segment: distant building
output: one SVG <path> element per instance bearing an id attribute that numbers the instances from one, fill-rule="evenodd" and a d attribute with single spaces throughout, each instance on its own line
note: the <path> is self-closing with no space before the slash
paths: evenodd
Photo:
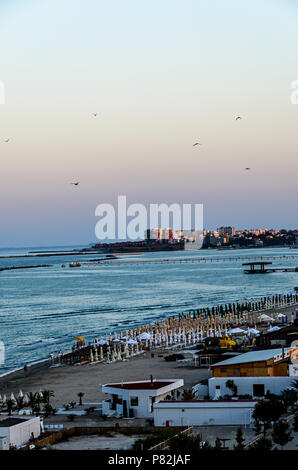
<path id="1" fill-rule="evenodd" d="M 109 394 L 112 397 L 102 402 L 102 414 L 109 416 L 146 418 L 153 417 L 153 404 L 168 397 L 174 398 L 178 389 L 184 385 L 183 379 L 174 379 L 154 380 L 130 382 L 124 382 L 102 385 L 102 392 Z"/>
<path id="2" fill-rule="evenodd" d="M 224 236 L 222 237 L 228 236 L 230 237 L 235 235 L 236 229 L 233 227 L 228 226 L 226 227 L 222 227 L 218 228 L 218 231 L 219 235 Z"/>
<path id="3" fill-rule="evenodd" d="M 279 348 L 273 349 L 259 350 L 248 352 L 212 365 L 211 366 L 213 377 L 260 377 L 267 376 L 271 377 L 278 376 L 288 376 L 288 364 L 290 360 L 291 351 L 293 351 L 293 348 Z"/>

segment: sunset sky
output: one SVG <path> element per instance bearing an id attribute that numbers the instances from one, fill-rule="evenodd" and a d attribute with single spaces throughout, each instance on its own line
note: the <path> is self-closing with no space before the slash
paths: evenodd
<path id="1" fill-rule="evenodd" d="M 298 5 L 294 0 L 0 0 L 0 79 L 6 86 L 6 103 L 0 105 L 0 147 L 1 169 L 0 201 L 0 247 L 87 244 L 95 240 L 95 207 L 101 203 L 115 203 L 118 195 L 126 195 L 129 203 L 204 203 L 204 228 L 232 225 L 238 228 L 297 228 L 298 164 L 298 105 L 290 104 L 291 82 L 298 79 Z M 78 188 L 71 185 L 71 181 L 80 181 Z M 239 114 L 244 119 L 234 121 Z M 203 145 L 193 147 L 198 140 Z"/>

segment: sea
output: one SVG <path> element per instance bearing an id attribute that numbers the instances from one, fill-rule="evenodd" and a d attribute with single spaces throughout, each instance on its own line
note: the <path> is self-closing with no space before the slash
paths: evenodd
<path id="1" fill-rule="evenodd" d="M 118 255 L 123 260 L 149 260 L 176 259 L 177 263 L 140 264 L 97 266 L 69 268 L 70 261 L 87 261 L 101 258 L 98 254 L 28 258 L 1 258 L 5 256 L 26 254 L 30 251 L 68 251 L 82 247 L 58 247 L 11 249 L 0 249 L 0 262 L 0 267 L 48 264 L 52 267 L 18 270 L 0 271 L 0 340 L 6 356 L 0 365 L 0 374 L 49 357 L 50 353 L 65 352 L 71 349 L 75 335 L 84 336 L 87 342 L 105 335 L 196 309 L 290 292 L 298 285 L 297 272 L 282 272 L 254 275 L 245 275 L 242 263 L 249 257 L 267 256 L 273 263 L 273 267 L 298 267 L 298 249 L 282 248 L 265 248 L 230 250 L 207 250 L 164 252 Z M 188 263 L 179 263 L 179 259 L 195 259 Z M 206 260 L 198 262 L 201 257 Z"/>

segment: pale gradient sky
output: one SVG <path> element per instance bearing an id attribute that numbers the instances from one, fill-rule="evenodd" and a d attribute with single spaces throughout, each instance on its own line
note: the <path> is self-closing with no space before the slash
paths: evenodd
<path id="1" fill-rule="evenodd" d="M 0 105 L 0 149 L 1 167 L 0 204 L 0 247 L 87 243 L 95 241 L 95 207 L 102 202 L 114 203 L 118 194 L 125 194 L 130 202 L 204 203 L 204 226 L 211 229 L 219 226 L 297 228 L 297 196 L 298 106 L 290 103 L 290 83 L 298 78 L 298 8 L 294 0 L 42 0 L 0 0 L 0 78 L 6 85 L 6 105 Z M 69 184 L 74 179 L 81 182 L 77 189 Z M 204 145 L 193 148 L 192 144 L 198 140 Z M 244 120 L 235 122 L 236 115 L 242 115 Z M 3 142 L 6 137 L 12 139 L 7 145 Z M 244 167 L 252 167 L 251 172 L 245 172 Z M 95 120 L 92 115 L 96 110 L 99 114 Z"/>

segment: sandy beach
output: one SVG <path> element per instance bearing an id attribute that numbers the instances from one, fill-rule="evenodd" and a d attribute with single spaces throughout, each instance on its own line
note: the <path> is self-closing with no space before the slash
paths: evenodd
<path id="1" fill-rule="evenodd" d="M 151 373 L 155 379 L 165 379 L 184 378 L 185 388 L 189 388 L 198 383 L 200 380 L 211 377 L 211 372 L 207 369 L 202 369 L 191 367 L 181 367 L 175 362 L 166 362 L 164 357 L 157 357 L 170 354 L 169 350 L 158 349 L 153 351 L 155 357 L 151 358 L 151 352 L 146 352 L 138 356 L 131 358 L 127 362 L 121 361 L 109 364 L 101 363 L 68 366 L 64 365 L 54 368 L 46 368 L 30 373 L 26 376 L 15 378 L 9 378 L 1 388 L 1 394 L 5 393 L 7 396 L 12 392 L 16 395 L 21 388 L 23 393 L 32 391 L 33 392 L 46 389 L 54 390 L 55 396 L 51 400 L 52 405 L 57 408 L 71 401 L 78 401 L 77 393 L 82 392 L 85 394 L 83 400 L 86 403 L 95 403 L 104 399 L 105 395 L 101 393 L 101 385 L 107 383 L 138 380 L 149 380 Z"/>

